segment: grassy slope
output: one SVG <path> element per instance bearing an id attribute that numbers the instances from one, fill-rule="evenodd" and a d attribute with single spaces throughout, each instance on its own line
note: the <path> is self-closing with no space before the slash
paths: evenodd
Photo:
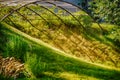
<path id="1" fill-rule="evenodd" d="M 31 79 L 35 80 L 39 79 L 44 80 L 66 80 L 64 79 L 71 80 L 78 80 L 82 79 L 89 80 L 119 80 L 120 78 L 120 71 L 115 70 L 107 67 L 103 67 L 98 65 L 89 63 L 79 60 L 79 59 L 72 56 L 67 55 L 63 52 L 56 49 L 46 44 L 41 41 L 31 37 L 14 29 L 7 25 L 2 23 L 0 26 L 1 29 L 0 33 L 2 33 L 2 35 L 0 38 L 2 39 L 7 38 L 6 43 L 1 43 L 1 49 L 3 48 L 5 49 L 1 50 L 4 57 L 11 56 L 15 56 L 16 58 L 20 58 L 25 64 L 26 69 L 31 75 L 31 77 L 29 78 L 24 78 L 25 80 L 27 79 Z M 19 80 L 23 80 L 23 78 L 19 78 Z"/>

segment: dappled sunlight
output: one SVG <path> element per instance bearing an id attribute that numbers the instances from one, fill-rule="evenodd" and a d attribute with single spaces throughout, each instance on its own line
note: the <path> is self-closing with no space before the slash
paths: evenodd
<path id="1" fill-rule="evenodd" d="M 61 72 L 63 73 L 59 73 L 59 76 L 64 78 L 68 80 L 100 80 L 92 77 L 91 77 L 80 74 L 82 75 L 80 75 L 68 72 Z"/>
<path id="2" fill-rule="evenodd" d="M 80 74 L 82 75 L 75 74 L 71 72 L 61 72 L 55 73 L 49 72 L 45 72 L 42 74 L 49 76 L 57 77 L 62 79 L 69 80 L 100 80 L 98 79 L 93 77 L 87 76 Z"/>

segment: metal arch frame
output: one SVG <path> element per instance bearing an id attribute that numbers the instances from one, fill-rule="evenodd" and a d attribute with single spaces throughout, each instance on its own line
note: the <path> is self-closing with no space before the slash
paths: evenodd
<path id="1" fill-rule="evenodd" d="M 43 17 L 35 11 L 28 7 L 26 5 L 25 8 L 33 12 L 37 15 L 41 17 L 44 21 L 48 23 L 48 21 Z"/>
<path id="2" fill-rule="evenodd" d="M 19 10 L 24 7 L 27 9 L 26 6 L 30 5 L 31 4 L 38 5 L 35 3 L 40 2 L 42 1 L 34 1 L 36 2 L 32 2 L 19 7 L 19 8 L 16 9 L 11 11 L 11 12 L 4 16 L 0 21 L 0 22 L 7 18 L 9 18 L 9 16 L 13 14 L 15 12 L 17 12 L 17 14 L 18 14 L 24 18 L 27 22 L 29 22 L 32 26 L 33 27 L 37 29 L 26 17 L 25 18 L 23 14 L 22 16 L 22 14 L 18 12 Z M 43 6 L 40 6 L 40 7 L 45 9 L 49 11 L 51 13 L 57 17 L 65 24 L 65 22 L 56 14 L 47 8 Z M 74 15 L 73 15 L 68 11 L 67 10 L 68 13 L 72 15 L 72 16 L 76 18 Z M 40 31 L 39 28 L 38 30 Z M 63 10 L 64 10 L 64 9 L 63 8 Z M 65 11 L 66 11 L 66 10 L 65 9 Z"/>
<path id="3" fill-rule="evenodd" d="M 26 17 L 19 12 L 17 11 L 19 10 L 14 11 L 18 13 L 18 15 L 22 16 L 25 20 L 31 24 L 31 26 L 35 27 Z"/>
<path id="4" fill-rule="evenodd" d="M 21 14 L 17 11 L 24 7 L 30 4 L 31 4 L 35 3 L 33 2 L 26 4 L 22 6 L 21 6 L 18 8 L 14 10 L 12 8 L 12 11 L 3 17 L 0 21 L 1 22 L 5 19 L 11 15 L 15 12 L 17 12 L 17 14 L 21 16 L 33 27 L 37 29 L 26 17 L 23 17 L 25 16 Z M 12 21 L 12 20 L 11 19 L 11 21 Z M 38 30 L 39 30 L 39 29 L 38 28 Z"/>
<path id="5" fill-rule="evenodd" d="M 33 4 L 34 2 L 30 3 L 29 3 L 19 7 L 19 8 L 16 9 L 11 11 L 11 12 L 6 15 L 1 19 L 0 18 L 0 22 L 1 22 L 6 18 L 12 14 L 16 11 L 22 8 L 23 7 L 24 7 L 30 4 Z"/>
<path id="6" fill-rule="evenodd" d="M 29 3 L 22 6 L 14 10 L 12 8 L 12 11 L 3 17 L 1 20 L 2 21 L 7 18 L 9 18 L 9 19 L 15 26 L 15 23 L 8 17 L 11 15 L 15 12 L 17 12 L 17 14 L 21 16 L 33 27 L 40 31 L 42 30 L 40 30 L 33 25 L 30 21 L 30 20 L 25 17 L 25 16 L 18 12 L 18 10 L 19 10 L 24 7 L 25 8 L 26 8 L 35 13 L 37 13 L 26 6 L 30 5 L 28 4 L 34 4 L 34 5 L 38 2 L 42 2 L 40 1 L 34 1 L 36 2 Z M 62 19 L 53 12 L 47 8 L 43 6 L 39 6 L 47 10 L 53 14 L 63 22 L 61 23 L 64 23 L 66 25 Z M 44 21 L 49 22 L 47 21 L 43 18 L 43 17 L 38 14 L 36 15 L 39 15 Z"/>
<path id="7" fill-rule="evenodd" d="M 60 0 L 52 0 L 54 1 L 58 1 L 70 4 L 76 7 L 84 12 L 92 18 L 95 23 L 97 23 L 101 30 L 104 31 L 104 30 L 101 25 L 97 22 L 96 21 L 92 16 L 79 6 L 76 5 L 66 1 Z"/>
<path id="8" fill-rule="evenodd" d="M 62 19 L 56 14 L 47 8 L 43 6 L 37 5 L 39 4 L 34 3 L 34 5 L 36 5 L 48 11 L 54 15 L 59 19 L 62 20 L 60 21 L 64 23 L 64 25 L 66 25 Z M 36 12 L 37 15 L 41 15 L 37 13 L 38 12 L 34 11 L 31 9 L 33 12 Z M 26 6 L 24 7 L 30 10 L 30 8 L 29 8 Z M 62 49 L 62 48 L 59 44 L 58 46 L 60 46 L 58 47 Z M 46 21 L 46 22 L 50 23 L 47 21 Z M 53 23 L 52 25 L 54 25 Z M 43 19 L 44 19 L 44 18 L 43 17 Z M 63 50 L 64 50 L 65 49 L 63 49 Z"/>
<path id="9" fill-rule="evenodd" d="M 64 23 L 66 26 L 66 23 L 56 14 L 52 11 L 50 10 L 46 7 L 40 5 L 38 6 L 48 11 L 54 15 L 59 19 L 60 19 L 60 21 Z M 37 4 L 36 3 L 36 5 L 37 5 Z"/>
<path id="10" fill-rule="evenodd" d="M 18 15 L 22 16 L 29 24 L 30 22 L 30 25 L 36 29 L 41 32 L 44 32 L 44 30 L 41 30 L 37 28 L 31 23 L 29 19 L 27 19 L 24 15 L 23 16 L 20 12 L 16 11 Z M 11 21 L 13 25 L 18 26 L 8 17 L 10 16 L 6 17 Z"/>
<path id="11" fill-rule="evenodd" d="M 45 1 L 47 2 L 44 3 L 48 3 L 53 5 L 65 11 L 71 15 L 79 24 L 81 27 L 82 25 L 82 27 L 85 31 L 85 28 L 81 23 L 71 12 L 64 8 L 55 4 L 52 2 Z"/>
<path id="12" fill-rule="evenodd" d="M 31 12 L 33 12 L 42 18 L 42 20 L 44 20 L 45 22 L 50 23 L 43 17 L 39 14 L 37 12 L 26 6 L 25 6 L 26 9 L 29 9 Z M 9 17 L 7 14 L 6 16 L 3 16 L 7 18 L 8 17 Z M 15 11 L 14 12 L 11 11 L 10 13 L 12 14 L 12 13 L 14 13 Z M 10 20 L 10 18 L 9 19 L 11 22 L 12 20 Z M 30 24 L 33 24 L 29 22 Z M 52 25 L 54 25 L 53 23 Z M 16 11 L 17 11 L 17 10 Z M 26 20 L 27 20 L 27 19 Z M 1 20 L 2 21 L 2 20 Z M 13 22 L 12 23 L 13 23 Z M 33 25 L 32 25 L 33 26 Z"/>
<path id="13" fill-rule="evenodd" d="M 27 6 L 24 7 L 31 11 L 35 13 L 37 15 L 43 19 L 41 20 L 43 20 L 49 24 L 49 22 L 43 17 L 38 13 Z M 51 24 L 55 26 L 53 23 Z"/>
<path id="14" fill-rule="evenodd" d="M 36 2 L 32 2 L 24 5 L 14 10 L 13 10 L 2 18 L 0 21 L 1 22 L 6 18 L 12 14 L 13 13 L 24 7 L 26 7 L 26 6 L 31 4 L 35 4 L 38 5 L 35 3 L 40 2 L 42 1 L 34 1 Z M 62 19 L 57 15 L 53 12 L 47 8 L 43 6 L 41 6 L 39 7 L 43 8 L 47 10 L 54 15 L 61 20 L 61 22 L 65 24 L 66 25 Z M 31 24 L 31 23 L 30 22 L 30 24 Z"/>
<path id="15" fill-rule="evenodd" d="M 23 5 L 16 9 L 14 9 L 9 13 L 5 15 L 1 20 L 0 18 L 0 22 L 1 22 L 6 18 L 16 11 L 19 10 L 24 7 L 31 4 L 35 4 L 37 2 L 42 2 L 40 1 L 35 1 L 33 2 L 28 3 L 24 5 Z"/>
<path id="16" fill-rule="evenodd" d="M 18 11 L 18 10 L 13 11 L 15 12 L 23 18 L 33 27 L 41 32 L 43 32 L 41 30 L 37 28 L 31 23 L 29 19 L 28 19 L 23 15 L 19 12 Z M 13 23 L 11 24 L 18 26 L 8 17 L 10 16 L 6 17 L 7 18 Z"/>
<path id="17" fill-rule="evenodd" d="M 0 18 L 0 22 L 1 22 L 6 18 L 16 11 L 21 9 L 22 8 L 28 6 L 26 5 L 35 4 L 38 2 L 42 2 L 40 1 L 42 0 L 38 1 L 31 2 L 19 7 L 19 8 L 13 10 L 9 13 L 5 15 L 1 20 Z"/>
<path id="18" fill-rule="evenodd" d="M 32 4 L 36 1 L 29 3 L 22 6 L 14 10 L 12 8 L 12 11 L 3 17 L 0 21 L 0 22 L 4 20 L 6 18 L 8 18 L 15 26 L 15 24 L 9 17 L 12 13 L 16 12 L 17 14 L 21 16 L 33 27 L 40 31 L 42 30 L 40 30 L 33 25 L 30 21 L 30 20 L 25 17 L 25 16 L 18 12 L 18 10 L 24 7 L 28 9 L 41 17 L 44 21 L 48 23 L 48 21 L 47 21 L 39 14 L 33 10 L 27 7 L 27 5 Z M 10 4 L 11 3 L 14 3 L 14 2 L 10 2 L 10 3 L 5 5 L 0 7 L 1 8 L 6 6 Z M 21 2 L 19 1 L 15 1 L 16 4 L 16 2 Z M 3 0 L 3 2 L 4 2 L 4 1 Z"/>
<path id="19" fill-rule="evenodd" d="M 31 5 L 29 4 L 34 4 L 34 5 L 38 2 L 42 2 L 40 1 L 33 1 L 35 2 L 31 2 L 27 4 L 23 5 L 16 9 L 12 9 L 12 11 L 3 17 L 0 21 L 1 22 L 5 19 L 9 17 L 9 16 L 15 12 L 17 12 L 17 14 L 23 17 L 26 21 L 30 23 L 32 27 L 35 27 L 26 17 L 18 12 L 18 10 L 19 10 L 24 7 L 26 8 L 26 6 Z M 66 25 L 62 19 L 53 12 L 47 8 L 43 6 L 39 6 L 47 10 L 53 14 L 57 17 Z M 46 20 L 42 18 L 42 19 L 46 21 Z M 32 12 L 34 12 L 33 9 Z M 40 14 L 39 16 L 41 17 Z M 30 10 L 31 9 L 29 9 L 29 10 Z M 37 15 L 38 15 L 38 14 L 37 13 Z M 28 8 L 27 8 L 27 9 L 28 9 Z"/>
<path id="20" fill-rule="evenodd" d="M 66 1 L 60 0 L 51 0 L 53 1 L 57 1 L 62 2 L 73 5 L 74 6 L 83 11 L 92 18 L 95 23 L 97 23 L 101 30 L 104 31 L 104 30 L 101 25 L 97 22 L 96 21 L 94 18 L 83 9 L 81 7 Z M 30 4 L 34 4 L 42 1 L 44 0 L 38 0 L 38 1 L 31 2 L 24 5 L 12 11 L 3 17 L 0 21 L 1 22 L 2 21 L 7 17 L 13 13 L 15 12 L 13 11 L 19 10 L 21 8 L 26 6 Z M 63 23 L 64 21 L 60 18 Z M 49 0 L 45 0 L 44 1 L 48 1 Z M 44 7 L 44 6 L 43 5 L 43 7 Z M 53 14 L 53 13 L 52 12 L 52 14 Z M 54 13 L 54 15 L 55 15 L 55 14 Z M 65 23 L 64 22 L 64 24 L 65 24 Z"/>
<path id="21" fill-rule="evenodd" d="M 29 24 L 30 22 L 30 25 L 41 32 L 41 30 L 37 28 L 31 23 L 29 19 L 26 18 L 26 17 L 16 10 L 15 12 L 19 15 L 23 17 Z M 16 24 L 11 20 L 14 25 Z"/>

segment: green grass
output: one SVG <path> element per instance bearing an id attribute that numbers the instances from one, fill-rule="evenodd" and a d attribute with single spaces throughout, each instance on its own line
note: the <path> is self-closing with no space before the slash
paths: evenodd
<path id="1" fill-rule="evenodd" d="M 13 28 L 10 28 L 12 27 L 5 24 L 1 23 L 0 24 L 0 34 L 2 34 L 0 38 L 1 40 L 3 39 L 7 40 L 3 44 L 4 40 L 1 44 L 2 44 L 0 48 L 1 52 L 1 54 L 5 57 L 9 56 L 13 56 L 17 58 L 23 60 L 21 61 L 25 63 L 25 67 L 31 76 L 32 77 L 26 78 L 28 77 L 21 77 L 16 80 L 40 80 L 38 79 L 45 80 L 78 80 L 82 79 L 89 80 L 119 80 L 120 78 L 120 71 L 112 68 L 105 67 L 99 66 L 99 65 L 86 62 L 63 53 L 63 52 L 52 47 L 47 44 L 46 44 L 41 41 L 31 37 L 19 31 L 15 31 L 17 30 Z M 1 76 L 0 78 L 3 80 L 3 78 Z M 4 79 L 5 80 L 6 80 L 6 78 Z M 3 48 L 5 49 L 2 49 Z"/>

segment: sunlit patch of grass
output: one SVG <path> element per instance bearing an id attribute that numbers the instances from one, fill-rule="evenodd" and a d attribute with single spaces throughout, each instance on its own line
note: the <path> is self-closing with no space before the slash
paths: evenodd
<path id="1" fill-rule="evenodd" d="M 73 72 L 60 72 L 56 73 L 50 72 L 44 72 L 43 74 L 46 76 L 52 76 L 57 78 L 61 78 L 61 80 L 101 80 L 93 77 L 92 77 L 81 74 L 82 75 L 71 73 Z"/>
<path id="2" fill-rule="evenodd" d="M 58 76 L 67 80 L 85 80 L 83 79 L 88 80 L 99 80 L 99 79 L 88 76 L 81 74 L 82 75 L 75 74 L 71 72 L 62 72 L 54 75 L 58 75 Z"/>
<path id="3" fill-rule="evenodd" d="M 105 30 L 110 31 L 114 29 L 115 28 L 117 28 L 117 26 L 115 25 L 104 23 L 101 24 L 101 25 Z"/>

